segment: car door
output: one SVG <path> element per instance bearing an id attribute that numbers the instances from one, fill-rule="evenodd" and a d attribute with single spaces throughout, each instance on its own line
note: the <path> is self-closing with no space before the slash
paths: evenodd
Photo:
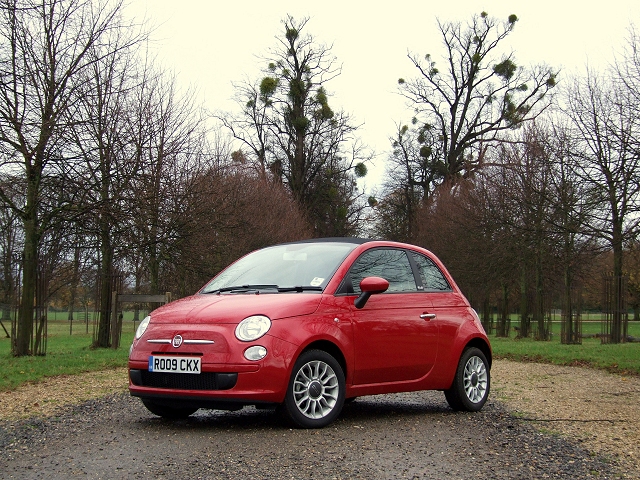
<path id="1" fill-rule="evenodd" d="M 363 253 L 354 263 L 345 278 L 346 285 L 356 296 L 360 294 L 359 284 L 364 277 L 375 276 L 385 278 L 389 283 L 389 289 L 385 293 L 372 295 L 362 309 L 356 309 L 351 301 L 354 342 L 354 384 L 360 385 L 415 380 L 423 377 L 431 370 L 437 355 L 438 331 L 437 321 L 432 318 L 431 305 L 428 297 L 418 286 L 406 250 L 394 248 L 374 248 Z"/>
<path id="2" fill-rule="evenodd" d="M 453 290 L 436 264 L 429 258 L 417 252 L 412 251 L 410 255 L 418 273 L 419 282 L 428 296 L 431 304 L 431 314 L 435 316 L 439 329 L 439 349 L 444 352 L 448 351 L 452 345 L 461 323 L 469 318 L 469 310 L 468 305 L 461 295 Z"/>

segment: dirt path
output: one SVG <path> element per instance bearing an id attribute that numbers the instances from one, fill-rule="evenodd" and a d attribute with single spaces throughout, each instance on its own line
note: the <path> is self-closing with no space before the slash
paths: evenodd
<path id="1" fill-rule="evenodd" d="M 596 370 L 579 367 L 566 367 L 533 363 L 522 363 L 503 360 L 496 360 L 492 370 L 492 399 L 506 405 L 511 412 L 542 432 L 557 432 L 568 438 L 576 440 L 585 448 L 597 455 L 612 459 L 621 466 L 623 478 L 640 479 L 640 378 L 619 376 Z M 0 392 L 0 420 L 13 420 L 22 418 L 43 417 L 53 415 L 63 406 L 102 397 L 108 394 L 126 391 L 126 369 L 89 373 L 73 376 L 52 378 L 36 384 L 29 384 L 10 392 Z"/>
<path id="2" fill-rule="evenodd" d="M 492 372 L 493 388 L 493 398 L 505 403 L 511 411 L 543 431 L 558 432 L 580 441 L 588 450 L 615 459 L 625 466 L 625 478 L 640 479 L 640 378 L 620 376 L 593 369 L 499 360 L 495 362 Z"/>

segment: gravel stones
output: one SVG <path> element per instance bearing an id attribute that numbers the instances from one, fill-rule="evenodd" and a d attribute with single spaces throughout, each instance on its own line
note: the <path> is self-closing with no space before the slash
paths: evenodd
<path id="1" fill-rule="evenodd" d="M 5 478 L 178 478 L 233 479 L 260 478 L 377 479 L 413 478 L 418 479 L 464 479 L 468 478 L 531 479 L 617 478 L 614 465 L 592 455 L 578 444 L 559 436 L 541 433 L 514 417 L 498 402 L 490 400 L 481 413 L 454 413 L 448 408 L 441 392 L 419 392 L 415 393 L 363 397 L 348 405 L 335 423 L 322 430 L 289 429 L 275 412 L 247 409 L 237 412 L 201 411 L 186 421 L 168 422 L 149 414 L 138 400 L 122 393 L 84 402 L 49 418 L 0 422 L 0 470 Z"/>
<path id="2" fill-rule="evenodd" d="M 458 478 L 613 478 L 640 479 L 638 462 L 640 455 L 640 379 L 586 368 L 515 362 L 495 359 L 492 371 L 492 393 L 483 411 L 476 414 L 454 413 L 448 408 L 441 392 L 424 392 L 361 398 L 346 407 L 336 423 L 320 431 L 291 430 L 272 412 L 245 410 L 238 412 L 201 411 L 184 422 L 166 422 L 148 413 L 138 399 L 129 397 L 126 393 L 126 368 L 50 379 L 34 384 L 27 384 L 14 391 L 0 393 L 0 478 L 224 478 L 321 478 L 325 479 Z"/>

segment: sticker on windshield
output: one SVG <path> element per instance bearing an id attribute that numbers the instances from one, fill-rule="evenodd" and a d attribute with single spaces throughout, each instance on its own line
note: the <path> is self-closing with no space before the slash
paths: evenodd
<path id="1" fill-rule="evenodd" d="M 324 279 L 324 278 L 319 277 L 315 277 L 310 283 L 310 286 L 315 286 L 313 287 L 319 286 L 323 283 Z"/>

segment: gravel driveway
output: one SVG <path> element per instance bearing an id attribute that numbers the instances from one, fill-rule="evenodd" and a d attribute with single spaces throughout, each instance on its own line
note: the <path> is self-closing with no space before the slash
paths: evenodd
<path id="1" fill-rule="evenodd" d="M 5 478 L 87 479 L 138 478 L 268 479 L 385 479 L 408 478 L 445 479 L 533 479 L 618 478 L 613 466 L 590 454 L 576 443 L 557 435 L 540 433 L 508 413 L 502 404 L 491 398 L 481 413 L 452 413 L 440 392 L 422 392 L 361 398 L 345 407 L 342 415 L 334 424 L 322 430 L 299 430 L 287 428 L 274 412 L 247 410 L 232 413 L 200 411 L 187 421 L 167 422 L 148 413 L 137 399 L 118 393 L 62 409 L 57 415 L 46 419 L 0 420 L 0 477 Z"/>

